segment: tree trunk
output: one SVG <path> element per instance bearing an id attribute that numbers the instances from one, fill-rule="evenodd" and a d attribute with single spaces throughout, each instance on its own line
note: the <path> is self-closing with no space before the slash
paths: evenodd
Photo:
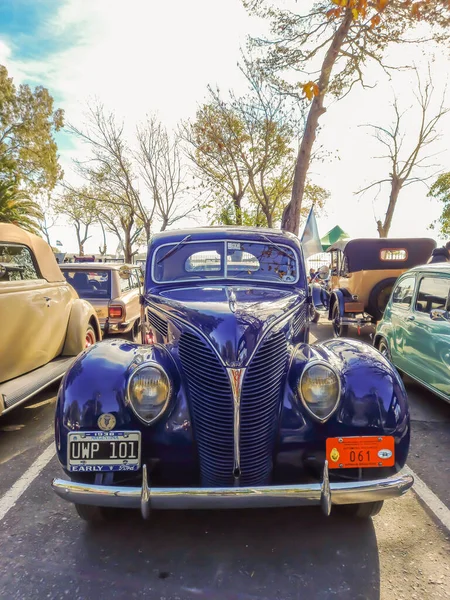
<path id="1" fill-rule="evenodd" d="M 107 248 L 106 234 L 105 229 L 103 223 L 100 218 L 100 223 L 102 231 L 103 237 L 103 246 L 100 246 L 99 249 L 101 255 L 103 256 L 106 254 Z"/>
<path id="2" fill-rule="evenodd" d="M 323 102 L 328 89 L 332 70 L 338 57 L 341 47 L 348 34 L 352 22 L 353 16 L 350 8 L 348 8 L 345 17 L 336 32 L 322 64 L 318 85 L 319 93 L 313 100 L 309 111 L 305 129 L 296 162 L 291 200 L 284 210 L 281 228 L 298 235 L 303 195 L 305 190 L 307 172 L 310 164 L 313 146 L 316 138 L 319 119 L 326 111 Z"/>
<path id="3" fill-rule="evenodd" d="M 79 256 L 84 256 L 84 247 L 83 242 L 81 239 L 80 226 L 75 225 L 77 240 L 79 248 Z"/>
<path id="4" fill-rule="evenodd" d="M 385 215 L 384 222 L 380 220 L 377 221 L 377 228 L 380 238 L 384 238 L 388 237 L 391 226 L 394 213 L 400 190 L 403 182 L 397 178 L 393 178 L 391 184 L 391 190 L 388 207 Z"/>
<path id="5" fill-rule="evenodd" d="M 242 201 L 243 194 L 238 194 L 240 195 L 233 195 L 233 203 L 235 211 L 235 224 L 237 225 L 241 225 L 243 224 L 242 215 L 241 200 Z"/>
<path id="6" fill-rule="evenodd" d="M 164 214 L 162 224 L 160 230 L 161 232 L 166 230 L 166 229 L 168 225 L 168 217 L 165 215 Z"/>

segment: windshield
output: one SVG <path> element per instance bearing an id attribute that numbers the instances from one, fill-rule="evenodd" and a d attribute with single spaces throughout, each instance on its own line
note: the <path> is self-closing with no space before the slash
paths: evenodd
<path id="1" fill-rule="evenodd" d="M 286 246 L 278 244 L 253 242 L 229 241 L 223 242 L 207 241 L 205 242 L 186 242 L 180 245 L 170 244 L 162 246 L 158 249 L 153 258 L 153 277 L 156 282 L 189 281 L 199 279 L 239 279 L 290 284 L 297 282 L 298 278 L 298 261 L 296 255 L 292 249 Z"/>
<path id="2" fill-rule="evenodd" d="M 64 269 L 63 272 L 67 282 L 74 287 L 80 297 L 88 299 L 99 298 L 111 298 L 111 272 L 107 270 L 83 270 L 79 269 L 75 270 L 68 270 Z"/>

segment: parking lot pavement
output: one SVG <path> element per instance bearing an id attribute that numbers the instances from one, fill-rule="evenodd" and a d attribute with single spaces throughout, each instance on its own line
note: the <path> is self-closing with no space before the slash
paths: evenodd
<path id="1" fill-rule="evenodd" d="M 333 515 L 327 519 L 317 508 L 234 511 L 154 512 L 148 522 L 142 521 L 138 512 L 122 512 L 112 521 L 99 528 L 91 528 L 78 519 L 73 507 L 55 496 L 50 488 L 51 478 L 61 474 L 60 469 L 51 447 L 54 405 L 57 388 L 52 388 L 0 420 L 0 543 L 2 550 L 0 565 L 0 599 L 119 599 L 140 598 L 164 600 L 332 600 L 450 599 L 450 532 L 439 524 L 413 493 L 386 503 L 380 515 L 368 522 L 360 522 Z M 449 441 L 445 426 L 448 410 L 421 389 L 407 382 L 413 417 L 413 440 L 409 464 L 442 500 L 448 490 L 448 473 L 441 459 Z M 12 492 L 20 489 L 23 493 L 1 518 L 1 508 Z M 327 338 L 328 323 L 319 323 L 312 334 L 321 339 Z"/>

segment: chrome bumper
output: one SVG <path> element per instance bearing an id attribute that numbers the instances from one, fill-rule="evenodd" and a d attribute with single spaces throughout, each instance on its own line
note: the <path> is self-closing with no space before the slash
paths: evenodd
<path id="1" fill-rule="evenodd" d="M 147 467 L 143 465 L 143 487 L 124 487 L 87 484 L 71 482 L 55 478 L 52 483 L 53 490 L 63 499 L 74 503 L 110 507 L 140 509 L 144 518 L 148 518 L 151 509 L 236 509 L 309 505 L 321 505 L 325 515 L 330 514 L 332 504 L 350 504 L 377 501 L 393 498 L 403 495 L 414 483 L 412 475 L 398 475 L 388 478 L 366 481 L 329 483 L 328 463 L 325 462 L 323 482 L 299 485 L 222 488 L 151 488 L 148 480 Z"/>

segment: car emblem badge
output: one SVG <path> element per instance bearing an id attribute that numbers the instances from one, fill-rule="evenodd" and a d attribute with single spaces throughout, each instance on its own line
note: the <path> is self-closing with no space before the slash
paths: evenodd
<path id="1" fill-rule="evenodd" d="M 339 452 L 338 452 L 337 448 L 333 448 L 330 454 L 330 457 L 333 462 L 337 462 L 339 460 L 340 456 Z"/>
<path id="2" fill-rule="evenodd" d="M 116 419 L 114 415 L 110 413 L 105 413 L 99 416 L 97 423 L 99 428 L 104 431 L 109 431 L 113 429 L 115 427 L 116 423 Z"/>

